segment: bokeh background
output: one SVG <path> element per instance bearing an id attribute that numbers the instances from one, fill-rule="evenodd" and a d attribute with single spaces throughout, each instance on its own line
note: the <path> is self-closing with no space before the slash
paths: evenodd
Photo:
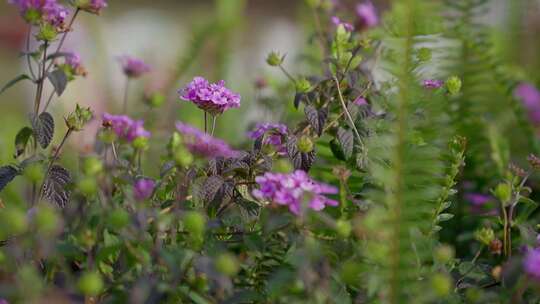
<path id="1" fill-rule="evenodd" d="M 269 84 L 285 81 L 279 71 L 266 66 L 265 59 L 268 52 L 274 50 L 288 54 L 285 66 L 294 73 L 307 72 L 299 62 L 312 34 L 312 19 L 302 0 L 111 0 L 101 16 L 80 14 L 63 50 L 72 50 L 80 53 L 89 76 L 73 81 L 59 100 L 55 100 L 51 109 L 61 130 L 61 117 L 74 108 L 76 102 L 93 108 L 99 118 L 103 111 L 119 112 L 125 81 L 117 57 L 126 54 L 142 58 L 152 66 L 152 72 L 143 78 L 132 83 L 130 90 L 130 114 L 135 117 L 148 117 L 148 124 L 159 127 L 160 132 L 167 134 L 173 129 L 174 121 L 180 119 L 201 126 L 202 114 L 187 103 L 180 102 L 175 91 L 198 74 L 214 81 L 225 79 L 231 88 L 242 95 L 242 108 L 226 112 L 218 121 L 217 135 L 238 146 L 243 143 L 246 129 L 256 121 L 280 119 L 274 112 L 261 110 L 254 101 L 259 93 L 255 84 L 263 80 Z M 494 24 L 497 30 L 493 33 L 502 53 L 521 70 L 538 78 L 540 74 L 540 38 L 540 0 L 494 0 L 479 22 Z M 25 36 L 28 29 L 19 16 L 15 8 L 2 0 L 0 7 L 0 83 L 5 83 L 16 75 L 26 72 L 26 67 L 19 53 L 25 48 Z M 30 83 L 21 83 L 0 96 L 1 113 L 0 128 L 0 164 L 12 162 L 13 139 L 18 130 L 27 123 L 27 117 L 33 98 L 34 91 Z M 98 119 L 80 136 L 74 136 L 70 141 L 71 151 L 90 150 L 99 124 Z M 167 95 L 167 103 L 159 109 L 150 110 L 143 102 L 145 94 L 157 91 Z M 390 1 L 373 1 L 380 11 L 384 11 Z M 277 102 L 292 103 L 292 93 Z M 45 97 L 53 89 L 49 86 L 46 90 Z"/>

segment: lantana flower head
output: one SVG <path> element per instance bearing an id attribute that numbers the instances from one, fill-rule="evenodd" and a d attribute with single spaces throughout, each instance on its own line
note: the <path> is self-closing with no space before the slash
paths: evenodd
<path id="1" fill-rule="evenodd" d="M 331 17 L 331 19 L 332 22 L 336 27 L 342 24 L 345 29 L 346 30 L 350 32 L 354 31 L 354 26 L 350 23 L 343 21 L 338 17 L 336 16 Z"/>
<path id="2" fill-rule="evenodd" d="M 232 149 L 227 143 L 220 139 L 218 139 L 190 125 L 180 122 L 176 122 L 176 128 L 181 135 L 182 135 L 183 141 L 189 151 L 194 154 L 209 158 L 220 157 L 233 157 L 239 154 L 238 152 Z"/>
<path id="3" fill-rule="evenodd" d="M 253 196 L 262 200 L 267 200 L 279 205 L 287 206 L 293 214 L 298 215 L 302 212 L 304 203 L 309 208 L 316 211 L 322 210 L 327 206 L 337 206 L 338 202 L 328 198 L 324 194 L 338 194 L 338 188 L 326 184 L 317 182 L 311 179 L 305 171 L 297 170 L 292 173 L 287 174 L 279 173 L 266 173 L 262 176 L 256 177 L 256 181 L 260 188 L 253 191 Z"/>
<path id="4" fill-rule="evenodd" d="M 75 6 L 80 9 L 94 14 L 100 14 L 101 10 L 107 7 L 108 5 L 106 0 L 76 0 L 75 2 Z"/>
<path id="5" fill-rule="evenodd" d="M 151 71 L 151 67 L 142 60 L 141 59 L 126 55 L 119 58 L 123 71 L 125 75 L 131 78 L 137 78 Z"/>
<path id="6" fill-rule="evenodd" d="M 375 7 L 371 1 L 366 1 L 361 3 L 356 6 L 356 12 L 358 19 L 359 27 L 365 29 L 371 28 L 379 24 L 379 18 Z"/>
<path id="7" fill-rule="evenodd" d="M 139 201 L 143 201 L 151 197 L 152 194 L 155 188 L 155 184 L 154 180 L 145 178 L 136 181 L 133 187 L 133 191 L 135 199 Z"/>
<path id="8" fill-rule="evenodd" d="M 433 79 L 427 79 L 423 81 L 423 87 L 427 89 L 436 89 L 441 88 L 444 84 L 445 83 L 441 80 Z"/>
<path id="9" fill-rule="evenodd" d="M 57 28 L 63 28 L 65 20 L 69 14 L 67 9 L 55 0 L 8 0 L 9 3 L 17 6 L 22 17 L 28 22 L 34 25 L 37 25 L 41 22 L 46 22 Z"/>
<path id="10" fill-rule="evenodd" d="M 540 125 L 540 91 L 533 85 L 529 83 L 520 83 L 514 91 L 514 95 L 521 100 L 528 113 L 529 118 L 532 123 L 536 125 Z"/>
<path id="11" fill-rule="evenodd" d="M 523 261 L 523 265 L 526 273 L 531 277 L 536 280 L 540 281 L 540 248 L 535 248 L 537 249 L 530 249 L 526 251 L 525 257 Z"/>
<path id="12" fill-rule="evenodd" d="M 64 60 L 63 64 L 57 64 L 59 67 L 63 68 L 65 72 L 68 77 L 77 76 L 86 76 L 87 73 L 86 70 L 82 64 L 82 62 L 81 58 L 79 54 L 75 52 L 69 52 L 64 56 Z"/>
<path id="13" fill-rule="evenodd" d="M 286 125 L 278 123 L 258 123 L 252 131 L 248 132 L 248 137 L 252 139 L 257 139 L 267 134 L 263 141 L 263 145 L 271 145 L 275 147 L 279 155 L 283 155 L 287 154 L 286 147 L 284 144 L 284 138 L 288 133 L 288 129 Z"/>
<path id="14" fill-rule="evenodd" d="M 103 117 L 103 126 L 106 127 L 111 128 L 113 131 L 119 138 L 128 142 L 131 142 L 140 137 L 147 138 L 151 136 L 150 132 L 144 129 L 144 120 L 134 120 L 129 117 L 125 115 L 112 115 L 104 112 Z"/>
<path id="15" fill-rule="evenodd" d="M 186 101 L 192 102 L 201 109 L 213 115 L 220 114 L 231 108 L 239 108 L 241 99 L 240 95 L 232 91 L 225 87 L 225 82 L 222 80 L 216 83 L 211 83 L 202 77 L 195 77 L 192 82 L 187 85 L 186 87 L 179 90 L 180 98 Z"/>

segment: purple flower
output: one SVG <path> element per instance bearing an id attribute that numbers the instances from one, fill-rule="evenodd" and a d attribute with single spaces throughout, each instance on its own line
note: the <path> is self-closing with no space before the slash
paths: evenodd
<path id="1" fill-rule="evenodd" d="M 95 14 L 100 14 L 101 10 L 108 6 L 107 1 L 105 0 L 79 0 L 77 3 L 77 7 L 85 11 Z"/>
<path id="2" fill-rule="evenodd" d="M 492 196 L 480 193 L 468 193 L 464 195 L 465 200 L 469 201 L 471 204 L 471 211 L 476 214 L 483 215 L 496 215 L 497 211 L 493 209 L 489 204 L 495 201 Z"/>
<path id="3" fill-rule="evenodd" d="M 202 77 L 195 77 L 186 87 L 178 91 L 181 99 L 192 102 L 201 109 L 213 115 L 220 114 L 226 110 L 232 108 L 239 108 L 241 98 L 239 94 L 233 92 L 225 87 L 225 82 L 222 80 L 216 83 L 211 83 Z"/>
<path id="4" fill-rule="evenodd" d="M 354 31 L 354 26 L 350 23 L 342 21 L 339 17 L 335 16 L 334 16 L 330 18 L 332 22 L 337 28 L 340 25 L 344 25 L 342 26 L 346 29 L 345 30 L 350 32 Z"/>
<path id="5" fill-rule="evenodd" d="M 9 304 L 9 302 L 7 300 L 0 298 L 0 304 Z"/>
<path id="6" fill-rule="evenodd" d="M 358 4 L 356 7 L 356 12 L 359 22 L 361 28 L 366 29 L 374 27 L 378 24 L 379 20 L 375 6 L 370 1 L 366 1 L 366 2 Z"/>
<path id="7" fill-rule="evenodd" d="M 368 105 L 368 104 L 367 100 L 363 97 L 362 96 L 358 96 L 354 101 L 354 104 L 359 106 L 363 106 Z"/>
<path id="8" fill-rule="evenodd" d="M 540 91 L 533 85 L 529 83 L 520 83 L 516 88 L 514 92 L 515 96 L 520 99 L 528 112 L 529 118 L 534 125 L 540 125 Z"/>
<path id="9" fill-rule="evenodd" d="M 288 206 L 289 210 L 295 215 L 299 215 L 303 209 L 304 203 L 309 208 L 316 211 L 322 210 L 327 206 L 337 206 L 338 202 L 324 196 L 324 194 L 338 194 L 338 189 L 332 186 L 314 181 L 309 177 L 307 173 L 301 170 L 297 170 L 291 174 L 273 173 L 267 173 L 262 176 L 256 177 L 256 182 L 259 184 L 260 188 L 253 191 L 254 197 L 263 200 L 268 200 L 276 204 L 281 205 Z"/>
<path id="10" fill-rule="evenodd" d="M 12 4 L 18 7 L 20 13 L 27 22 L 36 25 L 43 21 L 49 23 L 58 28 L 63 28 L 64 22 L 68 15 L 68 11 L 65 7 L 61 5 L 55 0 L 8 0 L 8 3 Z"/>
<path id="11" fill-rule="evenodd" d="M 146 73 L 150 72 L 151 67 L 142 60 L 134 57 L 128 56 L 121 56 L 119 59 L 122 66 L 123 71 L 125 75 L 131 78 L 137 78 L 141 76 Z"/>
<path id="12" fill-rule="evenodd" d="M 149 179 L 140 179 L 135 182 L 133 189 L 133 191 L 135 199 L 139 201 L 143 201 L 151 197 L 152 194 L 155 188 L 155 183 L 153 180 Z"/>
<path id="13" fill-rule="evenodd" d="M 287 153 L 283 138 L 287 136 L 288 132 L 287 126 L 283 124 L 273 123 L 258 123 L 252 131 L 248 132 L 248 137 L 252 139 L 257 139 L 263 136 L 267 133 L 270 133 L 264 138 L 263 143 L 265 145 L 271 145 L 275 147 L 279 155 L 284 155 Z"/>
<path id="14" fill-rule="evenodd" d="M 423 81 L 423 84 L 424 88 L 429 89 L 436 89 L 441 88 L 444 84 L 444 82 L 440 80 L 432 79 L 427 79 Z"/>
<path id="15" fill-rule="evenodd" d="M 144 121 L 140 120 L 135 121 L 125 115 L 112 115 L 104 112 L 103 117 L 103 126 L 106 127 L 111 128 L 113 131 L 119 138 L 128 142 L 131 142 L 137 138 L 142 137 L 146 138 L 150 137 L 151 133 L 144 129 Z"/>
<path id="16" fill-rule="evenodd" d="M 176 128 L 183 137 L 184 143 L 191 153 L 210 158 L 219 157 L 233 157 L 239 153 L 231 149 L 229 145 L 225 142 L 199 130 L 193 126 L 180 122 L 176 122 Z"/>
<path id="17" fill-rule="evenodd" d="M 533 279 L 540 280 L 540 249 L 530 249 L 532 250 L 528 250 L 525 256 L 523 263 L 526 273 L 530 275 Z"/>

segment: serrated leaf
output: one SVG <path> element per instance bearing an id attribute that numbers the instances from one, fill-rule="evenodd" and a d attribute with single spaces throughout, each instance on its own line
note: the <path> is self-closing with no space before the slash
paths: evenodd
<path id="1" fill-rule="evenodd" d="M 337 135 L 337 139 L 340 144 L 341 148 L 346 159 L 348 159 L 352 156 L 354 148 L 354 136 L 352 131 L 340 127 L 338 130 Z"/>
<path id="2" fill-rule="evenodd" d="M 68 202 L 70 197 L 70 192 L 66 187 L 71 181 L 71 176 L 68 170 L 58 165 L 53 165 L 50 170 L 46 178 L 43 188 L 43 193 L 45 198 L 51 202 L 56 204 L 59 208 L 64 208 Z"/>
<path id="3" fill-rule="evenodd" d="M 6 166 L 0 167 L 0 193 L 19 173 L 19 169 L 14 166 L 9 165 L 11 166 Z"/>
<path id="4" fill-rule="evenodd" d="M 287 146 L 287 151 L 289 158 L 293 164 L 294 168 L 302 170 L 308 172 L 313 164 L 315 157 L 315 150 L 308 153 L 303 153 L 298 150 L 297 145 L 297 138 L 293 136 L 288 139 Z"/>
<path id="5" fill-rule="evenodd" d="M 307 119 L 310 124 L 315 132 L 320 136 L 322 133 L 328 114 L 327 109 L 323 109 L 317 110 L 314 106 L 310 105 L 309 105 L 305 107 L 304 111 Z"/>
<path id="6" fill-rule="evenodd" d="M 26 149 L 27 146 L 30 138 L 33 134 L 33 130 L 32 129 L 28 127 L 23 127 L 17 134 L 15 138 L 15 158 L 16 158 L 23 154 Z"/>
<path id="7" fill-rule="evenodd" d="M 224 181 L 222 177 L 217 175 L 213 175 L 206 179 L 202 186 L 201 190 L 201 195 L 204 201 L 206 202 L 210 202 L 213 200 L 217 193 L 223 185 Z"/>
<path id="8" fill-rule="evenodd" d="M 53 86 L 57 95 L 61 96 L 65 90 L 68 80 L 67 76 L 64 71 L 60 69 L 57 69 L 52 72 L 47 74 L 47 77 Z"/>
<path id="9" fill-rule="evenodd" d="M 23 80 L 31 80 L 33 79 L 29 76 L 25 74 L 22 74 L 13 79 L 4 85 L 0 90 L 0 94 L 4 93 L 7 90 L 19 82 Z"/>
<path id="10" fill-rule="evenodd" d="M 52 140 L 54 134 L 55 124 L 52 115 L 47 112 L 43 112 L 36 118 L 33 116 L 31 120 L 35 138 L 43 149 L 46 149 L 50 144 Z"/>
<path id="11" fill-rule="evenodd" d="M 440 222 L 447 221 L 453 218 L 455 216 L 452 214 L 446 213 L 442 213 L 437 216 L 437 221 Z"/>

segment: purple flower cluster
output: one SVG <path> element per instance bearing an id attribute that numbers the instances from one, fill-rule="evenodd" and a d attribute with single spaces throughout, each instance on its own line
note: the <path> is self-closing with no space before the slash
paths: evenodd
<path id="1" fill-rule="evenodd" d="M 186 101 L 192 102 L 201 109 L 213 115 L 220 114 L 226 110 L 232 108 L 238 108 L 240 105 L 241 98 L 239 94 L 233 92 L 225 87 L 225 82 L 222 80 L 216 83 L 211 83 L 202 77 L 196 77 L 184 88 L 179 90 L 180 98 Z"/>
<path id="2" fill-rule="evenodd" d="M 151 133 L 144 129 L 144 120 L 134 120 L 129 117 L 125 115 L 112 115 L 104 112 L 103 117 L 103 126 L 112 129 L 113 131 L 119 138 L 128 142 L 131 142 L 137 138 L 141 137 L 148 138 L 150 137 Z"/>
<path id="3" fill-rule="evenodd" d="M 529 83 L 521 83 L 515 88 L 514 95 L 521 100 L 524 106 L 527 110 L 529 117 L 532 123 L 536 125 L 540 125 L 540 91 L 533 85 Z"/>
<path id="4" fill-rule="evenodd" d="M 436 89 L 440 88 L 444 85 L 444 81 L 440 80 L 432 79 L 427 79 L 423 81 L 423 87 L 427 89 Z"/>
<path id="5" fill-rule="evenodd" d="M 152 194 L 155 188 L 155 182 L 151 179 L 140 179 L 135 182 L 135 183 L 133 187 L 133 191 L 135 199 L 139 201 L 143 201 L 151 197 Z"/>
<path id="6" fill-rule="evenodd" d="M 492 196 L 480 193 L 468 193 L 464 195 L 465 200 L 469 201 L 471 204 L 471 211 L 476 214 L 481 215 L 496 215 L 497 211 L 493 209 L 490 203 L 494 202 L 494 198 Z"/>
<path id="7" fill-rule="evenodd" d="M 77 5 L 77 7 L 88 12 L 96 14 L 99 14 L 101 10 L 105 8 L 108 5 L 106 0 L 81 0 Z"/>
<path id="8" fill-rule="evenodd" d="M 142 60 L 134 57 L 128 56 L 120 56 L 119 60 L 125 75 L 131 78 L 137 78 L 151 71 L 151 67 Z"/>
<path id="9" fill-rule="evenodd" d="M 533 249 L 527 250 L 525 257 L 523 261 L 523 265 L 526 272 L 529 275 L 536 280 L 540 280 L 540 248 L 535 248 L 537 249 Z"/>
<path id="10" fill-rule="evenodd" d="M 230 148 L 227 143 L 208 134 L 190 125 L 180 122 L 176 122 L 176 128 L 183 137 L 184 143 L 190 152 L 194 154 L 209 158 L 220 157 L 234 157 L 239 153 Z"/>
<path id="11" fill-rule="evenodd" d="M 360 96 L 359 96 L 354 100 L 354 104 L 358 106 L 363 106 L 368 105 L 368 103 L 367 101 L 364 97 Z"/>
<path id="12" fill-rule="evenodd" d="M 375 26 L 379 23 L 379 20 L 375 6 L 370 1 L 366 1 L 366 2 L 358 4 L 356 7 L 356 12 L 359 22 L 361 28 L 366 29 L 371 28 Z"/>
<path id="13" fill-rule="evenodd" d="M 259 184 L 260 188 L 253 191 L 254 198 L 268 200 L 279 205 L 288 206 L 290 211 L 295 215 L 299 215 L 303 208 L 303 204 L 307 204 L 308 207 L 316 211 L 322 210 L 327 206 L 337 206 L 338 202 L 324 196 L 324 194 L 334 194 L 338 193 L 338 189 L 332 186 L 314 181 L 309 177 L 307 173 L 301 170 L 297 170 L 291 174 L 273 173 L 267 173 L 256 178 L 256 182 Z"/>
<path id="14" fill-rule="evenodd" d="M 26 21 L 33 24 L 37 24 L 40 22 L 46 22 L 58 28 L 62 28 L 65 20 L 69 14 L 67 9 L 55 0 L 8 0 L 8 3 L 15 5 L 18 7 L 20 13 Z"/>
<path id="15" fill-rule="evenodd" d="M 336 16 L 331 17 L 331 19 L 332 23 L 337 27 L 340 25 L 342 25 L 345 29 L 345 30 L 350 32 L 354 31 L 354 26 L 350 23 L 343 21 L 338 17 Z"/>
<path id="16" fill-rule="evenodd" d="M 248 132 L 248 137 L 252 139 L 257 139 L 263 136 L 267 133 L 270 134 L 264 138 L 263 143 L 265 145 L 271 145 L 275 147 L 279 155 L 284 155 L 287 153 L 286 148 L 283 141 L 283 137 L 288 135 L 288 129 L 286 125 L 277 123 L 258 123 L 252 131 Z"/>

